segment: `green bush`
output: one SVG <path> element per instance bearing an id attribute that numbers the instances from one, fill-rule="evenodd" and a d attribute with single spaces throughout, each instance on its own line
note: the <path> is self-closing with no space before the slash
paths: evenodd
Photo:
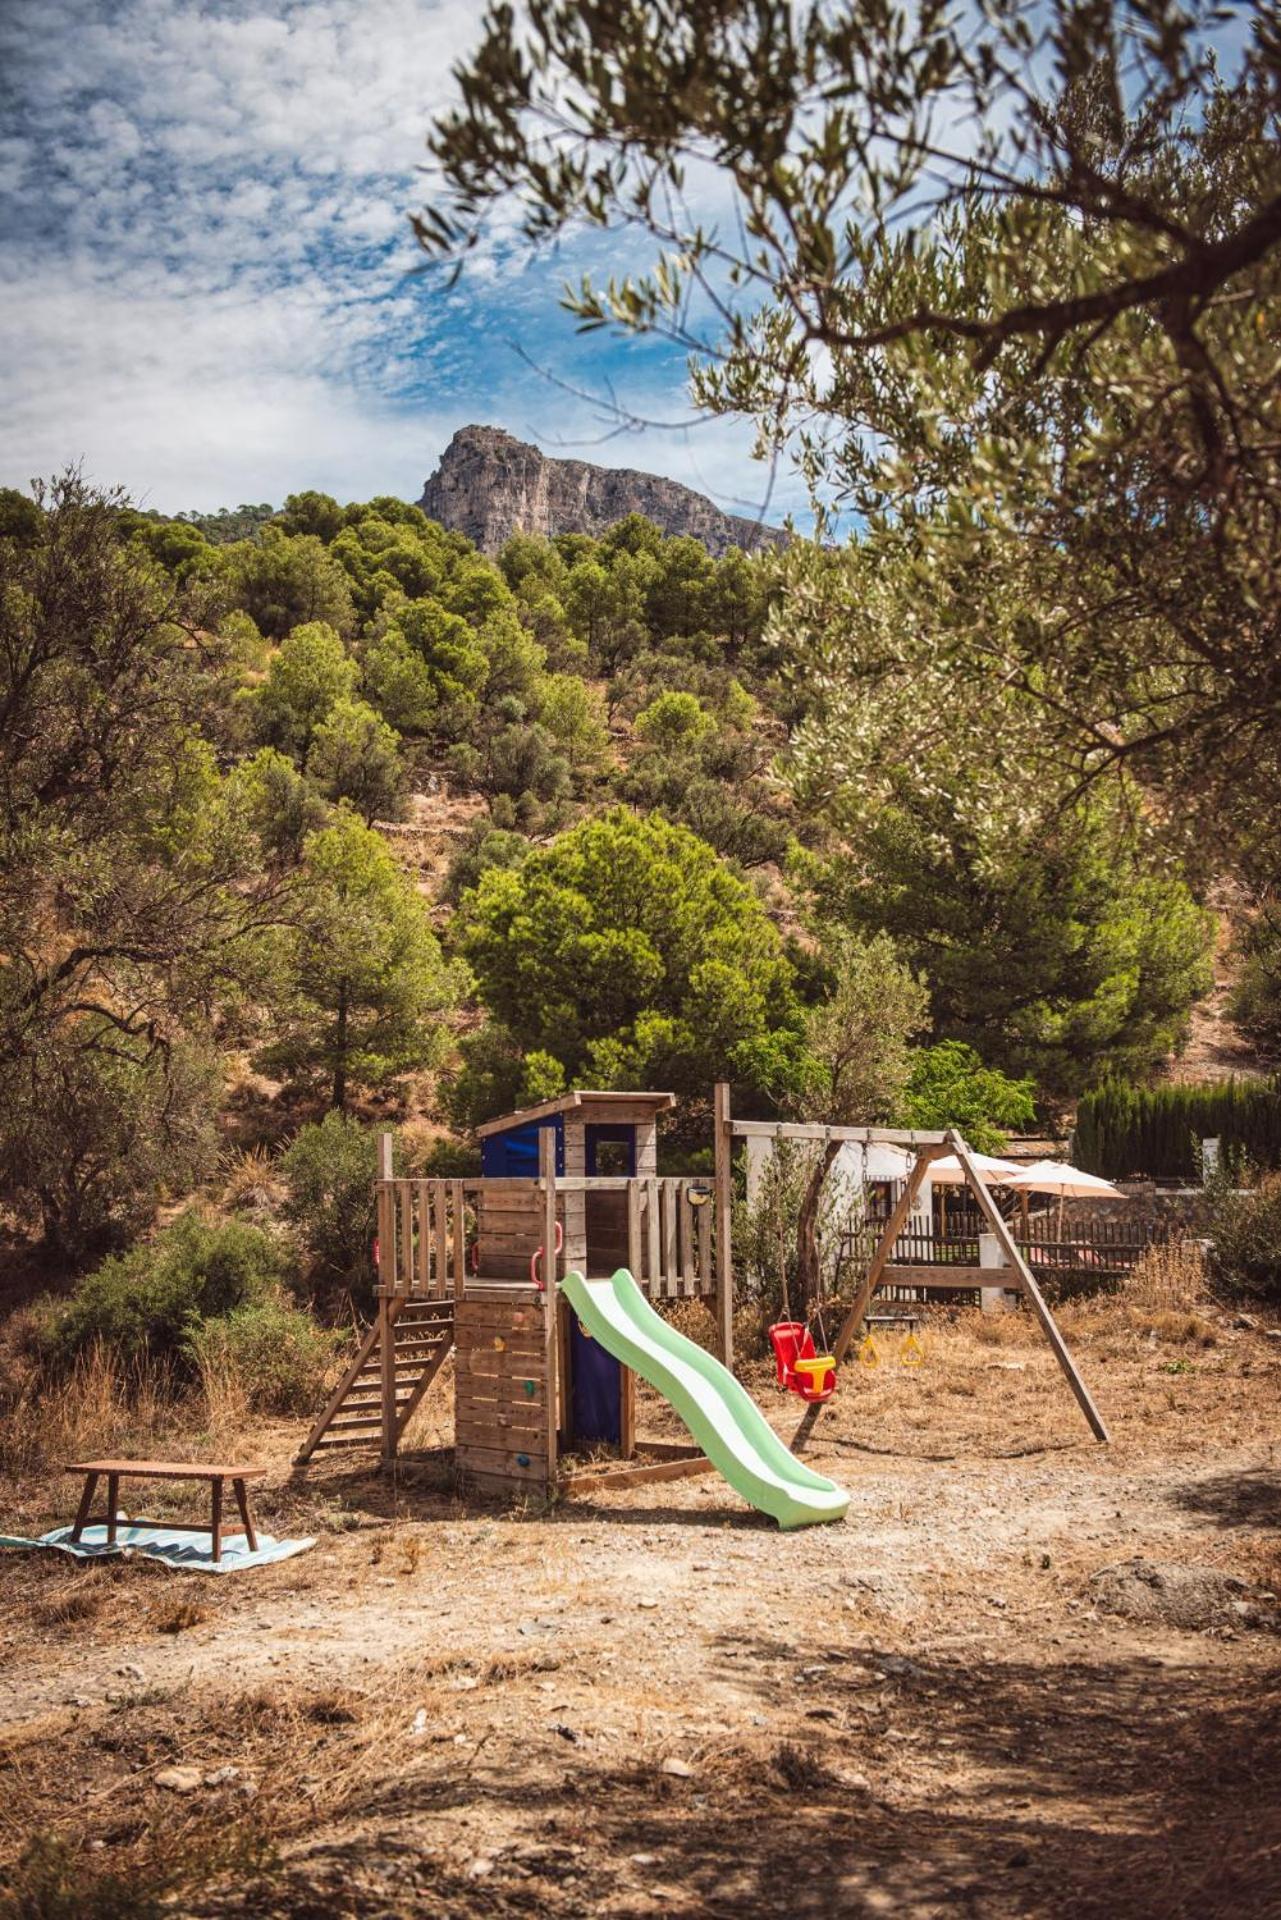
<path id="1" fill-rule="evenodd" d="M 224 1317 L 205 1320 L 190 1333 L 186 1349 L 212 1399 L 217 1384 L 231 1380 L 239 1390 L 249 1411 L 282 1416 L 313 1413 L 322 1399 L 328 1370 L 345 1336 L 341 1330 L 322 1329 L 306 1311 L 277 1296 L 236 1308 Z"/>
<path id="2" fill-rule="evenodd" d="M 289 1251 L 275 1238 L 260 1229 L 238 1221 L 213 1222 L 192 1209 L 178 1218 L 150 1242 L 110 1259 L 82 1281 L 71 1301 L 53 1315 L 49 1334 L 53 1357 L 66 1363 L 98 1341 L 127 1363 L 146 1359 L 189 1360 L 190 1341 L 203 1322 L 274 1298 L 293 1270 Z"/>
<path id="3" fill-rule="evenodd" d="M 1270 1307 L 1281 1307 L 1281 1174 L 1266 1175 L 1257 1186 L 1243 1190 L 1233 1188 L 1225 1176 L 1218 1177 L 1209 1187 L 1208 1225 L 1212 1248 L 1211 1268 L 1216 1281 L 1228 1293 L 1247 1296 Z"/>
<path id="4" fill-rule="evenodd" d="M 333 1110 L 320 1122 L 304 1126 L 280 1161 L 280 1170 L 288 1192 L 282 1211 L 297 1231 L 321 1274 L 359 1291 L 368 1291 L 374 1282 L 373 1243 L 376 1231 L 375 1182 L 379 1165 L 376 1134 L 350 1116 Z"/>

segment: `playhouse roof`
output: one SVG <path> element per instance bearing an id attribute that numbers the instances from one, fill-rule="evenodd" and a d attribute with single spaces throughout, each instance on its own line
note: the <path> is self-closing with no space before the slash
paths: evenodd
<path id="1" fill-rule="evenodd" d="M 586 1108 L 606 1117 L 616 1110 L 629 1118 L 625 1110 L 640 1107 L 655 1115 L 676 1105 L 676 1096 L 670 1092 L 614 1090 L 604 1091 L 576 1090 L 551 1100 L 501 1116 L 478 1127 L 477 1134 L 482 1139 L 524 1124 L 553 1115 Z"/>

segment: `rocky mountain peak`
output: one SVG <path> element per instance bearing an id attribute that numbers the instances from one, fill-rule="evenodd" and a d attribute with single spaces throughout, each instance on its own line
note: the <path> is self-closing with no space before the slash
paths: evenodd
<path id="1" fill-rule="evenodd" d="M 702 494 L 669 479 L 629 469 L 610 469 L 579 460 L 548 458 L 537 448 L 498 428 L 471 424 L 456 432 L 418 503 L 430 518 L 471 538 L 486 554 L 495 555 L 514 532 L 546 536 L 575 532 L 599 536 L 631 512 L 641 513 L 668 534 L 693 536 L 718 558 L 733 546 L 752 551 L 786 542 L 781 530 L 724 512 Z"/>

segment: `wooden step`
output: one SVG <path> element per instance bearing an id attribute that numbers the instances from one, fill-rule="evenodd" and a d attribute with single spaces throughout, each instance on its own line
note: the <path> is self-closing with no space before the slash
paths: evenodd
<path id="1" fill-rule="evenodd" d="M 334 1416 L 335 1419 L 348 1415 L 381 1418 L 382 1400 L 376 1398 L 359 1401 L 345 1401 Z M 397 1395 L 395 1404 L 398 1410 L 407 1405 L 411 1396 L 405 1394 Z"/>
<path id="2" fill-rule="evenodd" d="M 423 1369 L 432 1363 L 435 1354 L 393 1354 L 391 1367 L 400 1375 L 407 1373 L 423 1373 Z M 382 1379 L 382 1360 L 371 1367 L 363 1367 L 351 1382 L 355 1386 Z"/>
<path id="3" fill-rule="evenodd" d="M 438 1346 L 425 1353 L 398 1354 L 393 1355 L 393 1366 L 400 1371 L 414 1369 L 420 1370 L 431 1362 L 440 1351 Z M 361 1369 L 358 1379 L 368 1379 L 381 1378 L 382 1370 L 381 1357 L 379 1360 Z"/>

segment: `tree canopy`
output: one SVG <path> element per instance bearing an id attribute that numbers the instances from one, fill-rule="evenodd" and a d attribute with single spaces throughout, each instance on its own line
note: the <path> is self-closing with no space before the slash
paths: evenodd
<path id="1" fill-rule="evenodd" d="M 1281 152 L 1276 133 L 1281 47 L 1270 5 L 1007 0 L 982 12 L 929 0 L 888 18 L 865 0 L 688 8 L 667 0 L 582 10 L 534 0 L 520 18 L 492 6 L 462 77 L 462 103 L 437 118 L 431 143 L 445 186 L 418 222 L 423 244 L 461 267 L 496 209 L 537 245 L 582 218 L 649 241 L 653 267 L 566 294 L 584 326 L 664 333 L 692 351 L 694 396 L 707 410 L 754 419 L 763 451 L 791 444 L 821 500 L 842 499 L 868 520 L 868 566 L 894 569 L 904 629 L 878 670 L 828 621 L 803 672 L 835 695 L 812 726 L 814 755 L 873 771 L 881 681 L 913 681 L 920 723 L 956 732 L 972 767 L 993 747 L 1074 792 L 1104 781 L 1157 798 L 1250 874 L 1277 849 L 1278 654 Z M 804 603 L 822 563 L 802 547 L 775 616 L 787 636 L 817 632 Z M 712 173 L 730 218 L 701 219 L 687 182 Z M 984 722 L 967 733 L 949 692 L 970 682 Z"/>
<path id="2" fill-rule="evenodd" d="M 803 1048 L 800 1013 L 781 939 L 752 893 L 695 833 L 652 816 L 641 818 L 619 808 L 576 827 L 545 849 L 534 849 L 517 869 L 491 865 L 461 902 L 462 951 L 475 973 L 482 998 L 516 1050 L 556 1061 L 566 1080 L 604 1087 L 665 1087 L 705 1097 L 718 1070 L 759 1094 L 778 1096 L 797 1079 Z"/>

